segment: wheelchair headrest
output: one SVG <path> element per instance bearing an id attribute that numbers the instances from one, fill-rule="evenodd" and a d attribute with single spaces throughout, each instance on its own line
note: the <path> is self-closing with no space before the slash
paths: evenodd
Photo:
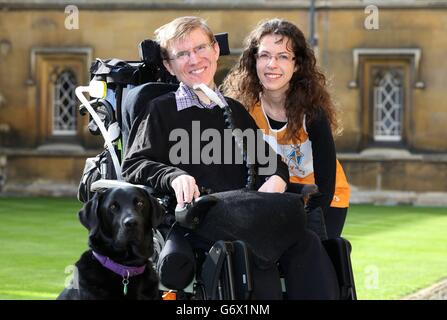
<path id="1" fill-rule="evenodd" d="M 160 52 L 160 48 L 159 44 L 155 41 L 150 39 L 146 39 L 141 41 L 138 46 L 140 59 L 150 65 L 158 65 L 156 66 L 162 65 L 162 62 Z M 230 52 L 228 40 L 228 33 L 221 33 L 213 35 L 218 43 L 220 50 L 220 56 L 230 55 Z"/>

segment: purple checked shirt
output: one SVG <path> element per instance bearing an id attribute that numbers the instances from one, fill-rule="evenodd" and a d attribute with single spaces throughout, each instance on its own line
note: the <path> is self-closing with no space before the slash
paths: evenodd
<path id="1" fill-rule="evenodd" d="M 179 111 L 195 106 L 202 108 L 210 109 L 214 108 L 217 104 L 213 102 L 208 105 L 200 101 L 196 93 L 189 87 L 182 83 L 181 83 L 175 94 L 176 101 L 177 105 L 177 110 Z M 229 105 L 217 88 L 214 90 L 218 97 L 222 100 L 227 107 Z"/>

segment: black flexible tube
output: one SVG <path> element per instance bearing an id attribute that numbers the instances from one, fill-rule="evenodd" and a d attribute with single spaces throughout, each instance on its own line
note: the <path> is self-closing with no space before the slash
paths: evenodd
<path id="1" fill-rule="evenodd" d="M 235 140 L 238 146 L 242 151 L 243 160 L 246 165 L 247 169 L 247 181 L 246 188 L 250 190 L 255 190 L 256 182 L 256 168 L 255 164 L 248 160 L 247 146 L 246 141 L 243 140 L 242 137 L 239 137 L 233 134 L 235 136 Z M 236 127 L 232 114 L 231 108 L 228 106 L 223 107 L 225 108 L 221 108 L 223 115 L 226 128 L 233 130 L 237 128 Z"/>

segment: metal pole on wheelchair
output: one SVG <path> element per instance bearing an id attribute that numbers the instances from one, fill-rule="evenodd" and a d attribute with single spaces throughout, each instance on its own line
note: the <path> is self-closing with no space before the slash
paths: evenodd
<path id="1" fill-rule="evenodd" d="M 91 80 L 89 86 L 79 86 L 75 89 L 75 93 L 78 98 L 86 108 L 96 123 L 105 141 L 106 146 L 110 153 L 115 171 L 116 172 L 117 180 L 123 180 L 122 174 L 121 167 L 119 160 L 112 142 L 110 138 L 109 134 L 100 118 L 84 95 L 83 92 L 88 92 L 91 97 L 100 98 L 104 98 L 106 94 L 106 89 L 107 87 L 105 82 L 101 81 Z"/>

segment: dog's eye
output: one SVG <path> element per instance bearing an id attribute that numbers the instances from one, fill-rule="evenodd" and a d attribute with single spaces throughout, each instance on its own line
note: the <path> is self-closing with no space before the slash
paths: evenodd
<path id="1" fill-rule="evenodd" d="M 114 210 L 118 208 L 118 204 L 115 202 L 111 204 L 109 208 L 112 210 Z"/>
<path id="2" fill-rule="evenodd" d="M 143 207 L 144 203 L 140 200 L 138 201 L 137 201 L 136 205 L 139 207 Z"/>

